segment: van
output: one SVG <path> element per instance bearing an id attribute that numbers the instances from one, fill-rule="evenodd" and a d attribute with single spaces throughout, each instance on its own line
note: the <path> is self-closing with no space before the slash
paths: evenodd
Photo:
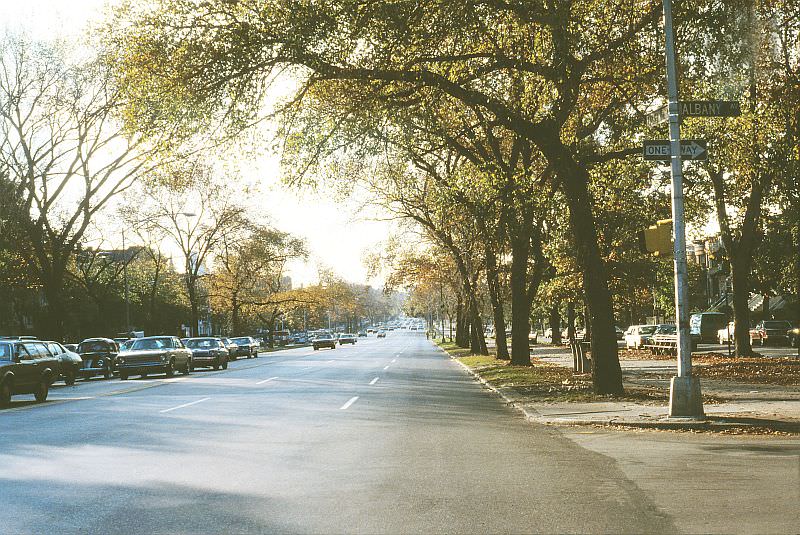
<path id="1" fill-rule="evenodd" d="M 690 333 L 695 344 L 700 343 L 707 343 L 712 344 L 718 341 L 719 330 L 726 326 L 728 319 L 726 314 L 718 312 L 705 312 L 701 313 L 692 314 L 690 318 Z"/>

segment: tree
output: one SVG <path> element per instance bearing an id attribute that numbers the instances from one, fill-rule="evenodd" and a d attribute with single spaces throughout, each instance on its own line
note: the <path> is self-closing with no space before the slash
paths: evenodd
<path id="1" fill-rule="evenodd" d="M 201 159 L 179 161 L 163 167 L 149 177 L 148 183 L 143 184 L 133 217 L 139 225 L 155 229 L 174 242 L 181 252 L 184 270 L 183 275 L 186 292 L 191 309 L 191 333 L 197 335 L 200 316 L 201 300 L 208 297 L 207 291 L 200 287 L 199 281 L 209 273 L 214 253 L 226 238 L 246 227 L 245 210 L 237 201 L 230 184 L 231 177 L 218 177 L 214 169 Z"/>
<path id="2" fill-rule="evenodd" d="M 20 205 L 15 211 L 21 244 L 17 252 L 34 274 L 45 300 L 45 313 L 37 330 L 45 336 L 55 339 L 63 339 L 66 304 L 65 287 L 69 266 L 80 248 L 81 241 L 94 218 L 118 195 L 154 166 L 151 159 L 158 153 L 157 145 L 126 129 L 119 119 L 121 99 L 111 80 L 108 66 L 94 59 L 77 64 L 67 64 L 61 50 L 7 37 L 0 44 L 0 148 L 0 174 L 7 176 Z"/>

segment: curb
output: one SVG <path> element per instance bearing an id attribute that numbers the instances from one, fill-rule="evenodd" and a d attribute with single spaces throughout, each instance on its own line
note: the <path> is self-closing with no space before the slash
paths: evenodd
<path id="1" fill-rule="evenodd" d="M 480 374 L 461 362 L 435 343 L 436 348 L 461 367 L 477 381 L 489 390 L 496 394 L 509 406 L 521 412 L 528 422 L 542 425 L 583 427 L 587 426 L 600 427 L 612 427 L 622 430 L 627 428 L 632 429 L 674 431 L 697 431 L 718 432 L 748 429 L 755 431 L 774 431 L 800 435 L 800 423 L 775 421 L 759 422 L 738 422 L 729 417 L 714 416 L 699 420 L 680 421 L 664 419 L 655 421 L 643 421 L 639 420 L 627 421 L 612 417 L 607 419 L 563 418 L 549 418 L 513 399 L 483 378 Z"/>

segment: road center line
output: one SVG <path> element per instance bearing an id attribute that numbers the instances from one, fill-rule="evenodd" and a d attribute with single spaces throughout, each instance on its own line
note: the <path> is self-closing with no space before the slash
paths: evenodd
<path id="1" fill-rule="evenodd" d="M 397 359 L 396 358 L 392 360 L 391 363 L 396 363 Z"/>
<path id="2" fill-rule="evenodd" d="M 191 402 L 187 403 L 174 407 L 167 409 L 161 410 L 160 413 L 164 413 L 183 408 L 200 403 L 211 399 L 208 397 Z"/>
<path id="3" fill-rule="evenodd" d="M 354 403 L 359 399 L 359 396 L 355 396 L 350 399 L 341 407 L 340 406 L 340 410 L 345 410 L 347 409 Z"/>
<path id="4" fill-rule="evenodd" d="M 386 365 L 383 369 L 383 370 L 387 370 L 390 366 L 391 365 Z"/>
<path id="5" fill-rule="evenodd" d="M 377 383 L 379 379 L 379 377 L 375 377 L 369 384 L 369 385 L 373 385 Z"/>
<path id="6" fill-rule="evenodd" d="M 275 377 L 271 377 L 267 379 L 262 380 L 256 383 L 258 385 L 260 385 L 274 380 L 278 378 L 277 376 Z"/>

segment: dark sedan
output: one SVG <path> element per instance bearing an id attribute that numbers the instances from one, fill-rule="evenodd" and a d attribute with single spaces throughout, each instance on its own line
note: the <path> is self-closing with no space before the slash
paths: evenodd
<path id="1" fill-rule="evenodd" d="M 239 346 L 234 341 L 229 338 L 221 338 L 222 342 L 229 353 L 229 362 L 237 359 L 239 352 Z"/>
<path id="2" fill-rule="evenodd" d="M 258 356 L 259 344 L 251 337 L 236 337 L 231 340 L 238 346 L 237 356 L 245 356 L 248 358 L 253 358 Z"/>
<path id="3" fill-rule="evenodd" d="M 327 347 L 332 349 L 336 349 L 336 341 L 332 335 L 328 334 L 320 334 L 313 339 L 312 344 L 315 351 L 323 347 Z"/>
<path id="4" fill-rule="evenodd" d="M 225 347 L 222 341 L 218 338 L 202 337 L 204 338 L 193 338 L 187 339 L 185 343 L 186 347 L 192 351 L 192 362 L 193 368 L 202 367 L 211 367 L 215 370 L 224 369 L 228 369 L 228 351 Z"/>
<path id="5" fill-rule="evenodd" d="M 167 336 L 154 336 L 136 339 L 131 346 L 130 350 L 121 353 L 117 358 L 117 369 L 122 380 L 126 380 L 132 375 L 139 375 L 143 377 L 153 373 L 164 373 L 168 377 L 172 377 L 177 370 L 189 375 L 192 368 L 192 354 L 177 337 Z"/>
<path id="6" fill-rule="evenodd" d="M 10 404 L 11 396 L 17 394 L 28 394 L 33 393 L 38 403 L 46 400 L 50 386 L 58 378 L 60 371 L 59 359 L 51 354 L 43 341 L 27 340 L 0 340 L 0 407 L 6 407 Z"/>
<path id="7" fill-rule="evenodd" d="M 77 351 L 83 361 L 83 365 L 79 375 L 87 380 L 94 376 L 101 375 L 108 379 L 112 377 L 114 371 L 116 366 L 116 360 L 121 348 L 115 340 L 107 338 L 89 338 L 80 343 Z"/>

